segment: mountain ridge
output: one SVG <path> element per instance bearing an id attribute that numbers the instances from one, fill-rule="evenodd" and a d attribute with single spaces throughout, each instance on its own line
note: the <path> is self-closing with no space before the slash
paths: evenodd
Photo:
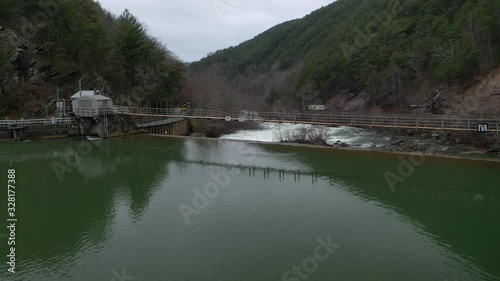
<path id="1" fill-rule="evenodd" d="M 465 89 L 498 68 L 500 57 L 500 3 L 496 1 L 466 0 L 369 0 L 339 0 L 304 17 L 277 25 L 237 46 L 217 51 L 203 59 L 190 65 L 189 75 L 190 85 L 184 91 L 184 97 L 206 102 L 215 107 L 240 107 L 271 110 L 303 110 L 306 103 L 319 103 L 326 104 L 340 95 L 368 95 L 369 99 L 359 110 L 376 110 L 408 111 L 408 105 L 417 104 L 423 113 L 456 113 L 449 110 L 455 105 L 447 105 L 434 112 L 428 102 L 439 94 L 450 101 L 452 96 L 463 94 Z M 500 114 L 496 110 L 493 115 Z"/>

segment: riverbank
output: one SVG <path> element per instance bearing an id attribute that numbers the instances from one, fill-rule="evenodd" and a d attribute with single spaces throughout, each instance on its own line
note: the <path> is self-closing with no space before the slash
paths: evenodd
<path id="1" fill-rule="evenodd" d="M 259 145 L 280 146 L 297 147 L 315 149 L 324 149 L 365 153 L 369 153 L 381 155 L 385 154 L 396 155 L 414 156 L 438 158 L 444 158 L 462 160 L 484 161 L 491 162 L 496 162 L 500 163 L 500 157 L 494 157 L 472 151 L 470 154 L 462 154 L 458 155 L 442 153 L 434 153 L 418 151 L 402 150 L 400 151 L 388 149 L 374 148 L 361 148 L 341 146 L 321 146 L 308 144 L 304 144 L 280 142 L 267 142 L 263 141 L 247 140 L 225 139 L 204 137 L 182 136 L 158 135 L 149 134 L 150 137 L 166 138 L 185 139 L 200 140 L 218 142 L 239 142 Z"/>
<path id="2" fill-rule="evenodd" d="M 269 143 L 285 142 L 326 146 L 341 148 L 353 148 L 365 150 L 400 152 L 420 152 L 430 154 L 473 154 L 499 156 L 500 134 L 493 133 L 487 134 L 480 134 L 476 132 L 457 132 L 413 130 L 377 129 L 370 129 L 351 127 L 332 127 L 282 123 L 262 123 L 259 129 L 251 130 L 241 130 L 237 132 L 221 136 L 224 139 L 254 141 L 261 141 Z"/>
<path id="3" fill-rule="evenodd" d="M 394 151 L 426 152 L 430 148 L 424 144 L 427 143 L 433 143 L 437 145 L 442 145 L 447 146 L 454 150 L 468 151 L 471 153 L 488 155 L 493 156 L 500 156 L 500 134 L 492 133 L 483 134 L 475 132 L 461 132 L 423 131 L 394 129 L 390 130 L 375 129 L 375 131 L 382 135 L 390 138 L 390 145 L 385 148 Z"/>

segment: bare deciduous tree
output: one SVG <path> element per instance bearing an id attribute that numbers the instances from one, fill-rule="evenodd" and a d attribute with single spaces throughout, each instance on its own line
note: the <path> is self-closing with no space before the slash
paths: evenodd
<path id="1" fill-rule="evenodd" d="M 450 40 L 447 44 L 433 48 L 432 54 L 434 63 L 443 64 L 451 66 L 455 65 L 457 62 L 457 53 L 459 49 L 458 45 L 454 42 Z"/>
<path id="2" fill-rule="evenodd" d="M 409 53 L 406 58 L 406 63 L 411 67 L 414 72 L 416 77 L 419 78 L 421 77 L 422 71 L 421 72 L 422 57 L 420 53 L 416 52 L 411 52 L 413 53 Z"/>
<path id="3" fill-rule="evenodd" d="M 399 91 L 401 87 L 401 79 L 402 71 L 400 67 L 394 64 L 392 64 L 389 68 L 389 78 L 392 86 L 393 106 L 396 107 L 396 94 L 400 92 Z"/>

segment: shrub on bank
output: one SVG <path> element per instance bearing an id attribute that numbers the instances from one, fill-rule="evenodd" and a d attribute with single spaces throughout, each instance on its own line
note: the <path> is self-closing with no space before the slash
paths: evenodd
<path id="1" fill-rule="evenodd" d="M 299 129 L 289 130 L 283 132 L 279 132 L 278 140 L 281 142 L 307 144 L 326 146 L 329 145 L 327 141 L 331 135 L 329 132 L 328 128 L 324 127 L 303 127 Z"/>

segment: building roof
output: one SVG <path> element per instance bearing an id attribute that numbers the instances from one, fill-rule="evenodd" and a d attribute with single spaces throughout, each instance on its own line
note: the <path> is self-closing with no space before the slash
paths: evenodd
<path id="1" fill-rule="evenodd" d="M 83 91 L 82 93 L 82 97 L 80 98 L 79 96 L 76 98 L 72 98 L 75 99 L 80 99 L 91 100 L 106 101 L 111 101 L 112 99 L 108 97 L 101 95 L 95 95 L 87 96 L 83 96 Z"/>
<path id="2" fill-rule="evenodd" d="M 87 96 L 92 96 L 96 94 L 94 93 L 98 93 L 98 91 L 94 92 L 93 90 L 89 91 L 81 91 L 81 95 L 82 97 Z M 72 99 L 80 98 L 80 93 L 79 91 L 70 98 Z"/>

